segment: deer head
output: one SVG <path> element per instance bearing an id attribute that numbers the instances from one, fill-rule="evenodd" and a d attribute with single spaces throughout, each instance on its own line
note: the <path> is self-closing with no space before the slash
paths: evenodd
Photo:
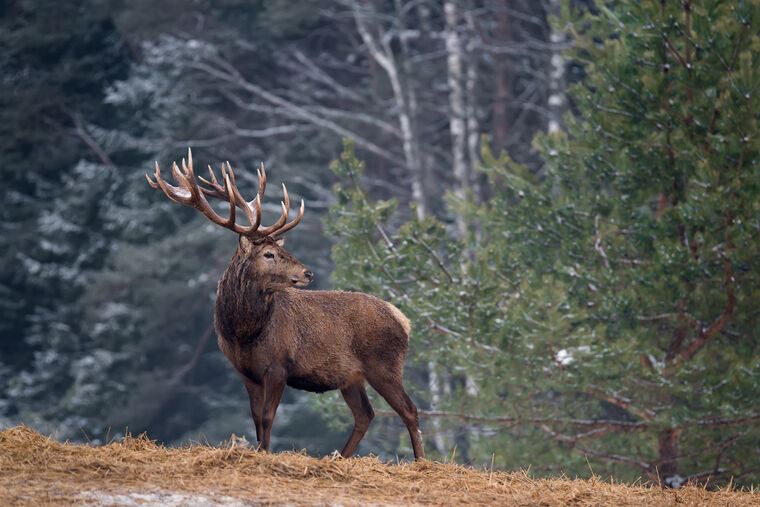
<path id="1" fill-rule="evenodd" d="M 221 166 L 222 184 L 217 178 L 212 168 L 208 166 L 210 180 L 198 177 L 203 186 L 196 181 L 191 150 L 188 149 L 187 159 L 182 159 L 181 168 L 173 161 L 172 174 L 178 186 L 172 185 L 162 178 L 159 163 L 155 162 L 154 181 L 146 174 L 146 178 L 150 186 L 155 189 L 160 188 L 170 200 L 196 209 L 214 223 L 238 233 L 240 237 L 237 255 L 247 258 L 261 283 L 272 288 L 282 288 L 290 286 L 304 287 L 311 282 L 314 274 L 284 249 L 282 235 L 296 226 L 303 217 L 305 208 L 303 199 L 296 217 L 288 223 L 290 200 L 286 187 L 283 183 L 282 213 L 273 226 L 261 227 L 261 200 L 266 188 L 266 171 L 262 162 L 258 170 L 258 191 L 254 199 L 249 201 L 243 198 L 237 186 L 234 172 L 228 161 Z M 227 217 L 220 216 L 208 203 L 207 196 L 229 202 L 229 213 Z M 241 208 L 249 225 L 236 224 L 237 208 Z"/>

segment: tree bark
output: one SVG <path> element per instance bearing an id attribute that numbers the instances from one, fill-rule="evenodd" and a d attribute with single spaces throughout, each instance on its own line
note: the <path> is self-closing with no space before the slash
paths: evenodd
<path id="1" fill-rule="evenodd" d="M 386 73 L 393 93 L 394 100 L 398 113 L 399 126 L 402 133 L 403 150 L 407 169 L 410 173 L 412 198 L 417 204 L 417 218 L 423 218 L 427 213 L 426 197 L 424 189 L 424 176 L 420 162 L 417 138 L 413 129 L 409 106 L 400 75 L 398 66 L 389 42 L 385 37 L 378 41 L 370 31 L 365 18 L 366 14 L 361 12 L 357 4 L 353 3 L 353 15 L 357 29 L 370 55 Z"/>
<path id="2" fill-rule="evenodd" d="M 660 432 L 658 438 L 659 442 L 658 449 L 658 460 L 657 467 L 659 476 L 665 485 L 673 487 L 680 486 L 674 478 L 677 474 L 677 461 L 679 440 L 681 429 L 667 429 Z"/>
<path id="3" fill-rule="evenodd" d="M 492 52 L 492 56 L 494 63 L 494 94 L 492 110 L 493 151 L 498 154 L 506 145 L 509 132 L 507 110 L 510 93 L 508 75 L 508 63 L 506 59 L 506 55 Z M 495 9 L 496 25 L 496 31 L 494 45 L 506 45 L 510 39 L 509 17 L 507 12 L 508 0 L 503 0 L 497 4 Z"/>
<path id="4" fill-rule="evenodd" d="M 468 38 L 466 46 L 467 64 L 465 91 L 467 107 L 466 112 L 467 143 L 469 164 L 470 182 L 473 186 L 473 194 L 481 197 L 480 185 L 476 175 L 480 160 L 479 153 L 480 124 L 478 112 L 478 96 L 477 92 L 478 80 L 478 60 L 476 52 L 476 27 L 473 13 L 470 8 L 464 15 L 466 22 Z"/>
<path id="5" fill-rule="evenodd" d="M 562 130 L 562 119 L 566 106 L 565 60 L 562 54 L 563 49 L 562 46 L 565 41 L 565 37 L 564 32 L 558 31 L 555 27 L 551 27 L 550 39 L 551 47 L 551 67 L 549 75 L 549 90 L 548 105 L 549 117 L 547 129 L 549 133 L 554 133 Z M 550 0 L 549 15 L 558 16 L 561 14 L 561 0 Z"/>
<path id="6" fill-rule="evenodd" d="M 443 3 L 446 22 L 445 39 L 447 58 L 447 79 L 449 91 L 449 100 L 450 116 L 449 120 L 453 169 L 456 182 L 454 193 L 459 199 L 464 199 L 469 185 L 469 170 L 465 158 L 467 145 L 465 119 L 465 100 L 462 84 L 463 80 L 462 47 L 458 31 L 459 11 L 456 0 L 447 0 Z M 466 225 L 461 214 L 457 214 L 456 223 L 460 236 L 464 236 L 466 232 Z"/>

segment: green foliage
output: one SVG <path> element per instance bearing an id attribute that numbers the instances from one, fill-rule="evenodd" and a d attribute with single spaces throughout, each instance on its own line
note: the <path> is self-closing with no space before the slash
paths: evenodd
<path id="1" fill-rule="evenodd" d="M 334 169 L 342 181 L 328 222 L 340 242 L 333 248 L 336 286 L 370 291 L 396 302 L 415 322 L 410 361 L 420 403 L 429 404 L 427 384 L 431 367 L 475 387 L 452 390 L 445 403 L 451 411 L 466 415 L 515 417 L 515 428 L 504 432 L 496 421 L 472 423 L 470 456 L 485 463 L 494 452 L 500 465 L 587 474 L 586 457 L 594 461 L 593 470 L 631 479 L 642 475 L 677 483 L 680 478 L 757 481 L 758 414 L 756 399 L 760 376 L 760 166 L 757 97 L 760 83 L 760 5 L 757 1 L 739 3 L 708 1 L 695 3 L 617 2 L 578 19 L 564 19 L 576 40 L 569 56 L 583 64 L 588 77 L 571 90 L 580 115 L 566 118 L 567 133 L 537 136 L 534 146 L 545 162 L 541 181 L 508 157 L 483 150 L 483 167 L 495 192 L 486 203 L 454 203 L 454 211 L 465 215 L 474 234 L 459 239 L 450 227 L 431 218 L 409 221 L 395 228 L 394 202 L 369 202 L 358 182 L 362 169 L 349 144 Z M 428 432 L 446 431 L 428 422 Z"/>

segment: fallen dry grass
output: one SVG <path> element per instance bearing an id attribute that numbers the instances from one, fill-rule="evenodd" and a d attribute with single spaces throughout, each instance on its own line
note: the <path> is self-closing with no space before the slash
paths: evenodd
<path id="1" fill-rule="evenodd" d="M 167 505 L 172 498 L 179 498 L 179 504 L 226 505 L 335 505 L 578 505 L 650 506 L 663 505 L 760 505 L 759 493 L 724 490 L 711 492 L 696 487 L 668 490 L 650 486 L 613 484 L 601 480 L 533 479 L 523 473 L 490 472 L 456 465 L 427 462 L 400 464 L 385 464 L 374 458 L 343 459 L 330 457 L 319 459 L 296 453 L 267 454 L 233 443 L 226 447 L 195 445 L 182 448 L 164 448 L 143 437 L 131 438 L 101 446 L 62 444 L 23 426 L 0 431 L 0 505 Z"/>

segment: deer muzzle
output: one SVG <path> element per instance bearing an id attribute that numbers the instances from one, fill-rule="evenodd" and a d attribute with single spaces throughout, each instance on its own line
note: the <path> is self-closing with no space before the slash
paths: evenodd
<path id="1" fill-rule="evenodd" d="M 313 279 L 314 275 L 312 271 L 305 269 L 300 276 L 292 276 L 291 279 L 292 283 L 297 287 L 305 287 L 309 285 Z"/>

